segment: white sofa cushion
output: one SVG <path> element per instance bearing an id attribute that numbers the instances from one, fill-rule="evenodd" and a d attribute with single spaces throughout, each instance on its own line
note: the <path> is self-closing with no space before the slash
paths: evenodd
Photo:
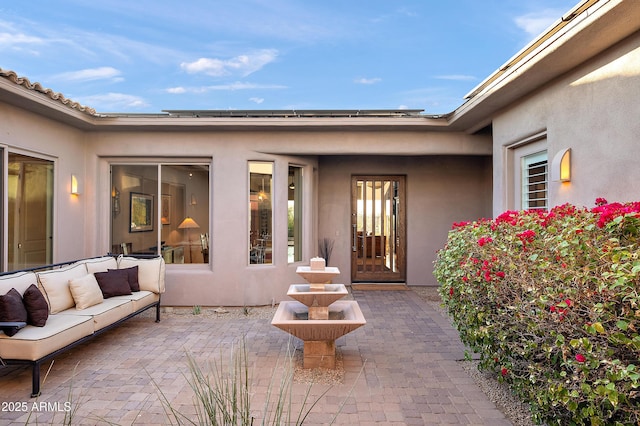
<path id="1" fill-rule="evenodd" d="M 75 303 L 75 308 L 78 310 L 83 310 L 92 306 L 103 302 L 103 295 L 98 283 L 94 275 L 91 273 L 81 277 L 69 280 L 69 287 Z"/>
<path id="2" fill-rule="evenodd" d="M 104 299 L 104 302 L 92 306 L 83 310 L 69 309 L 63 311 L 58 314 L 60 316 L 83 316 L 90 315 L 93 321 L 94 332 L 112 324 L 121 319 L 133 313 L 133 302 L 129 300 L 119 300 L 114 298 Z"/>
<path id="3" fill-rule="evenodd" d="M 37 360 L 86 336 L 93 334 L 94 326 L 91 316 L 87 315 L 77 316 L 65 315 L 50 315 L 45 327 L 36 327 L 28 325 L 11 338 L 0 332 L 0 358 L 8 359 Z"/>
<path id="4" fill-rule="evenodd" d="M 55 314 L 72 307 L 76 304 L 69 288 L 69 280 L 82 277 L 88 273 L 85 264 L 80 263 L 66 267 L 37 273 L 39 283 L 48 302 L 51 314 Z"/>
<path id="5" fill-rule="evenodd" d="M 14 287 L 20 294 L 22 296 L 28 287 L 32 284 L 37 284 L 38 283 L 36 275 L 34 272 L 15 272 L 17 273 L 6 275 L 0 276 L 0 295 L 4 295 Z"/>
<path id="6" fill-rule="evenodd" d="M 118 268 L 121 269 L 138 266 L 138 279 L 140 287 L 140 290 L 150 291 L 158 294 L 165 292 L 165 263 L 163 257 L 157 257 L 149 259 L 141 259 L 130 257 L 121 257 L 118 261 Z"/>
<path id="7" fill-rule="evenodd" d="M 133 312 L 137 311 L 151 304 L 160 300 L 159 294 L 144 290 L 134 292 L 130 295 L 115 296 L 111 299 L 122 300 L 130 300 L 133 304 Z"/>
<path id="8" fill-rule="evenodd" d="M 109 256 L 105 256 L 101 257 L 88 259 L 78 262 L 79 263 L 84 263 L 87 269 L 87 273 L 92 274 L 96 272 L 105 272 L 109 269 L 117 269 L 117 261 L 115 257 Z"/>

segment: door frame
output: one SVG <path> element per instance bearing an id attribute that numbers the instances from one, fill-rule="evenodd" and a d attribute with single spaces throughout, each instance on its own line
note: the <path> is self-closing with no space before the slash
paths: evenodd
<path id="1" fill-rule="evenodd" d="M 406 175 L 391 175 L 387 174 L 375 175 L 353 174 L 351 178 L 351 268 L 351 282 L 406 282 L 407 265 L 406 256 Z M 386 234 L 380 240 L 376 234 L 371 236 L 371 247 L 367 248 L 367 237 L 358 235 L 358 181 L 372 181 L 376 182 L 389 181 L 398 181 L 397 193 L 393 197 L 393 211 L 392 215 L 395 219 L 394 235 L 391 236 L 395 243 L 390 251 L 391 255 L 387 260 L 387 249 L 382 249 L 382 256 L 377 256 L 378 246 L 387 247 Z M 372 271 L 367 270 L 367 260 L 369 259 Z M 394 265 L 392 269 L 386 267 L 387 261 Z M 366 257 L 371 252 L 371 258 Z"/>

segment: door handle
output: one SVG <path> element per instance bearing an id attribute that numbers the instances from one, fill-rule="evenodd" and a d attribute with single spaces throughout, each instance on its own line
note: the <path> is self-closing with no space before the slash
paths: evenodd
<path id="1" fill-rule="evenodd" d="M 355 252 L 357 251 L 357 226 L 356 224 L 352 224 L 353 235 L 352 244 L 352 251 Z"/>

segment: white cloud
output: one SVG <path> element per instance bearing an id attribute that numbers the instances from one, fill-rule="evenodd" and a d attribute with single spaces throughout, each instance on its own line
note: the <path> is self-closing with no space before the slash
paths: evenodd
<path id="1" fill-rule="evenodd" d="M 264 102 L 264 98 L 252 97 L 248 99 L 257 104 L 262 104 Z"/>
<path id="2" fill-rule="evenodd" d="M 149 106 L 147 102 L 142 98 L 138 96 L 121 93 L 115 93 L 111 92 L 111 93 L 86 96 L 77 98 L 80 103 L 90 106 L 100 111 L 123 111 L 130 109 L 143 108 Z"/>
<path id="3" fill-rule="evenodd" d="M 477 80 L 477 78 L 473 76 L 468 75 L 456 74 L 452 74 L 448 75 L 439 75 L 434 77 L 434 78 L 443 80 L 464 81 L 472 81 Z"/>
<path id="4" fill-rule="evenodd" d="M 278 51 L 274 49 L 263 49 L 258 51 L 247 54 L 239 55 L 229 59 L 207 58 L 201 58 L 193 62 L 185 62 L 181 63 L 181 68 L 189 73 L 203 73 L 215 77 L 221 77 L 231 75 L 240 75 L 245 77 L 259 70 L 276 59 Z"/>
<path id="5" fill-rule="evenodd" d="M 362 84 L 369 85 L 378 83 L 379 82 L 383 80 L 380 78 L 358 78 L 353 81 L 358 84 Z"/>
<path id="6" fill-rule="evenodd" d="M 92 68 L 58 74 L 54 78 L 62 80 L 80 82 L 100 80 L 111 80 L 115 82 L 123 81 L 120 71 L 112 67 L 101 67 L 97 68 Z"/>
<path id="7" fill-rule="evenodd" d="M 530 36 L 534 37 L 539 35 L 552 24 L 562 16 L 562 11 L 555 9 L 546 9 L 544 10 L 530 13 L 516 17 L 514 21 L 518 27 L 526 32 Z"/>
<path id="8" fill-rule="evenodd" d="M 183 94 L 187 92 L 187 89 L 183 87 L 179 86 L 179 87 L 170 88 L 166 89 L 166 92 L 172 94 Z"/>
<path id="9" fill-rule="evenodd" d="M 32 36 L 27 35 L 22 33 L 14 34 L 6 32 L 2 32 L 0 35 L 0 46 L 9 46 L 31 44 L 43 44 L 44 40 L 38 37 Z"/>

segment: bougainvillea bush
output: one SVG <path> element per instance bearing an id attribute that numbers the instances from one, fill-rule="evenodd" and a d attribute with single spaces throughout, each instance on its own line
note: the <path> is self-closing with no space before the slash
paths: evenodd
<path id="1" fill-rule="evenodd" d="M 440 293 L 463 342 L 480 355 L 480 368 L 492 371 L 531 407 L 533 419 L 539 423 L 556 424 L 640 424 L 640 202 L 621 204 L 598 199 L 594 208 L 580 208 L 566 204 L 547 211 L 507 211 L 494 219 L 454 224 L 445 247 L 439 251 L 435 266 L 435 274 L 440 284 Z"/>

